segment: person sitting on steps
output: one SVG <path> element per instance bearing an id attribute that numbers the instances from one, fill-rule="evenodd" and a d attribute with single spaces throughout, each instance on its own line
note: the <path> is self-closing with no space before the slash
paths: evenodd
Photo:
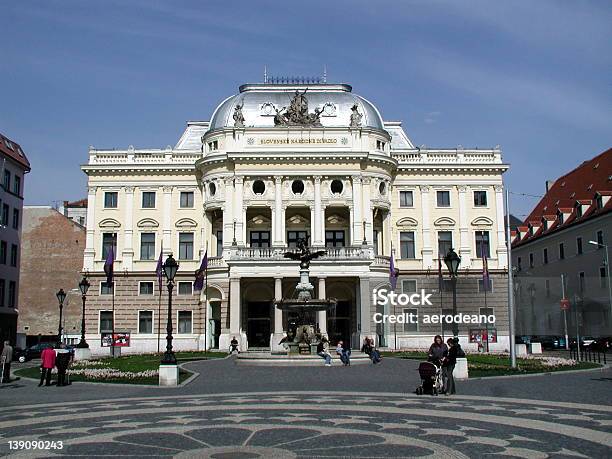
<path id="1" fill-rule="evenodd" d="M 231 341 L 230 344 L 230 354 L 233 354 L 235 351 L 238 355 L 240 353 L 239 348 L 239 344 L 235 336 L 233 336 Z"/>

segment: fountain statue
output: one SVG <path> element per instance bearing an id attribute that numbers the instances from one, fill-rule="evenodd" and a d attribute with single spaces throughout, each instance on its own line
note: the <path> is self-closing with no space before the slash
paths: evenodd
<path id="1" fill-rule="evenodd" d="M 312 293 L 314 288 L 309 279 L 309 268 L 311 260 L 318 258 L 326 254 L 325 250 L 311 252 L 305 239 L 300 239 L 297 243 L 298 251 L 285 252 L 284 257 L 300 261 L 300 279 L 295 289 L 296 297 L 275 301 L 275 306 L 280 310 L 297 313 L 297 320 L 290 325 L 285 342 L 290 354 L 315 354 L 317 345 L 323 337 L 316 328 L 313 313 L 319 311 L 326 311 L 336 306 L 336 300 L 332 298 L 328 299 L 314 299 Z"/>

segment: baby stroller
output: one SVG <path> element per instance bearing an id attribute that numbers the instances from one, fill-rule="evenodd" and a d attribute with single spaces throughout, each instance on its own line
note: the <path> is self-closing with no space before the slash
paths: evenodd
<path id="1" fill-rule="evenodd" d="M 420 364 L 418 369 L 421 380 L 421 385 L 416 388 L 416 394 L 419 395 L 427 394 L 432 395 L 437 395 L 443 391 L 443 385 L 441 373 L 441 366 L 437 365 L 433 362 L 427 361 Z"/>

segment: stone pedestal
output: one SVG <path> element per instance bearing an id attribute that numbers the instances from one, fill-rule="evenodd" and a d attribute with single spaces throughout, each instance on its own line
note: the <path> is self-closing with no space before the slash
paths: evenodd
<path id="1" fill-rule="evenodd" d="M 542 354 L 542 348 L 541 343 L 533 342 L 530 345 L 530 350 L 531 354 Z"/>
<path id="2" fill-rule="evenodd" d="M 516 357 L 522 357 L 527 355 L 527 345 L 525 344 L 515 344 L 515 353 Z"/>
<path id="3" fill-rule="evenodd" d="M 74 361 L 87 360 L 91 359 L 91 350 L 88 348 L 75 348 L 74 351 Z"/>
<path id="4" fill-rule="evenodd" d="M 159 386 L 177 386 L 179 381 L 179 372 L 178 365 L 166 365 L 162 364 L 159 368 Z"/>
<path id="5" fill-rule="evenodd" d="M 276 354 L 287 354 L 288 350 L 284 345 L 279 343 L 286 335 L 283 333 L 271 333 L 270 344 L 271 353 Z"/>
<path id="6" fill-rule="evenodd" d="M 466 380 L 469 376 L 468 371 L 468 367 L 467 358 L 457 358 L 453 374 L 454 379 L 461 380 Z"/>

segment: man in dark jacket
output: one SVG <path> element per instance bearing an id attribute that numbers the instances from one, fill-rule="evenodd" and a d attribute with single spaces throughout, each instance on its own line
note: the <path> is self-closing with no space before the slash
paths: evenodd
<path id="1" fill-rule="evenodd" d="M 455 394 L 455 385 L 453 373 L 456 363 L 457 353 L 460 348 L 457 340 L 453 338 L 447 339 L 448 351 L 445 356 L 442 363 L 442 375 L 444 383 L 444 387 L 443 391 L 446 395 Z"/>
<path id="2" fill-rule="evenodd" d="M 0 355 L 0 363 L 3 362 L 2 380 L 0 383 L 6 383 L 10 382 L 10 371 L 11 363 L 13 356 L 13 349 L 8 340 L 6 340 L 3 347 L 2 351 Z"/>
<path id="3" fill-rule="evenodd" d="M 56 366 L 58 371 L 58 375 L 57 386 L 63 386 L 67 385 L 66 378 L 66 372 L 71 360 L 71 356 L 70 352 L 66 348 L 66 346 L 62 343 L 57 351 L 56 362 Z"/>

